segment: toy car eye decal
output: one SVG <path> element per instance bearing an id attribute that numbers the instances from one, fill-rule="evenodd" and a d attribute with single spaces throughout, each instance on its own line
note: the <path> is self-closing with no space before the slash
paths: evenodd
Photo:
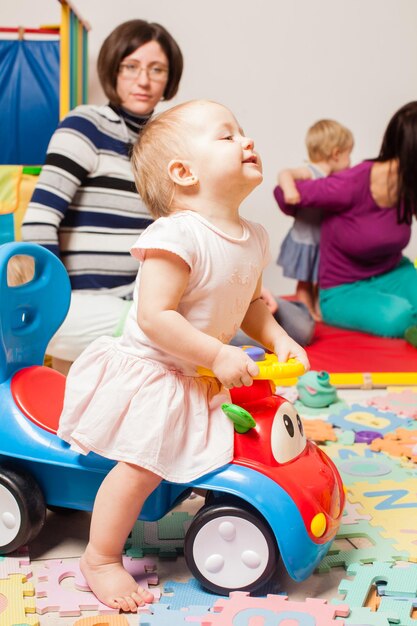
<path id="1" fill-rule="evenodd" d="M 297 457 L 304 449 L 306 445 L 306 441 L 301 420 L 294 406 L 288 402 L 284 402 L 278 409 L 275 415 L 271 431 L 271 447 L 273 456 L 278 463 L 286 463 Z"/>
<path id="2" fill-rule="evenodd" d="M 298 426 L 301 436 L 303 436 L 304 435 L 304 431 L 302 422 L 300 417 L 297 413 L 297 422 Z"/>
<path id="3" fill-rule="evenodd" d="M 286 429 L 290 437 L 293 437 L 294 435 L 294 425 L 290 417 L 286 414 L 284 414 L 283 417 L 283 421 Z"/>

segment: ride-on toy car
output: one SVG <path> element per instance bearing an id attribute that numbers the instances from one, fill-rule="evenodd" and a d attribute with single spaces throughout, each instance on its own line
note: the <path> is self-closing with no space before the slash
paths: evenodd
<path id="1" fill-rule="evenodd" d="M 302 366 L 296 362 L 278 363 L 274 356 L 255 351 L 254 358 L 259 360 L 261 374 L 251 387 L 231 390 L 233 404 L 223 405 L 223 410 L 235 423 L 235 454 L 232 462 L 188 484 L 175 484 L 164 481 L 146 501 L 140 518 L 144 520 L 158 520 L 188 495 L 193 488 L 207 489 L 206 503 L 194 518 L 185 537 L 184 552 L 190 570 L 205 587 L 220 594 L 226 594 L 233 590 L 256 590 L 273 575 L 280 555 L 289 574 L 294 580 L 302 580 L 309 576 L 326 553 L 340 523 L 344 504 L 344 494 L 340 477 L 331 460 L 313 443 L 306 440 L 301 421 L 291 403 L 274 394 L 273 379 L 302 373 Z M 56 435 L 66 378 L 42 364 L 47 343 L 66 315 L 70 296 L 69 281 L 63 265 L 52 253 L 34 244 L 14 243 L 0 246 L 0 553 L 9 553 L 32 540 L 43 526 L 47 506 L 91 510 L 100 483 L 114 463 L 93 453 L 86 456 L 76 453 Z M 32 256 L 35 261 L 35 273 L 31 282 L 15 287 L 7 284 L 7 265 L 11 257 L 19 254 Z"/>

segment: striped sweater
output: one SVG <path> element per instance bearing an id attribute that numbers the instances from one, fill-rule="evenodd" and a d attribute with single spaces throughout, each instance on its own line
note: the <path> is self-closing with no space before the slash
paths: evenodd
<path id="1" fill-rule="evenodd" d="M 83 105 L 73 110 L 61 123 L 50 141 L 45 164 L 27 210 L 22 228 L 23 239 L 41 244 L 60 257 L 68 271 L 73 289 L 94 292 L 98 290 L 120 297 L 131 298 L 138 265 L 128 251 L 139 235 L 153 220 L 135 190 L 130 160 L 130 152 L 140 130 L 150 116 L 138 118 L 107 105 L 103 106 Z"/>

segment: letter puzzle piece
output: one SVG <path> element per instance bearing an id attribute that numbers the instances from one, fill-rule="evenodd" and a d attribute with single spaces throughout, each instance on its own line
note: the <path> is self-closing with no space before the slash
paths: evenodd
<path id="1" fill-rule="evenodd" d="M 346 501 L 342 519 L 343 525 L 350 525 L 355 524 L 363 520 L 368 521 L 371 519 L 371 515 L 363 515 L 357 510 L 358 506 Z"/>
<path id="2" fill-rule="evenodd" d="M 259 621 L 266 626 L 279 626 L 279 624 L 293 623 L 299 626 L 334 626 L 335 624 L 344 625 L 344 620 L 336 620 L 336 617 L 343 617 L 349 615 L 349 606 L 345 604 L 327 604 L 327 600 L 307 598 L 304 602 L 288 600 L 288 596 L 269 595 L 265 598 L 250 597 L 247 592 L 231 592 L 229 599 L 222 599 L 216 602 L 212 612 L 207 613 L 203 618 L 187 618 L 189 622 L 199 622 L 201 626 L 245 626 Z"/>
<path id="3" fill-rule="evenodd" d="M 368 399 L 367 402 L 369 405 L 374 406 L 381 410 L 391 411 L 399 415 L 415 419 L 417 419 L 417 392 L 410 389 L 404 389 L 398 392 L 392 392 L 385 394 L 387 395 L 373 397 Z"/>
<path id="4" fill-rule="evenodd" d="M 171 609 L 169 604 L 160 604 L 152 606 L 152 614 L 141 614 L 140 619 L 140 626 L 190 626 L 190 618 L 198 622 L 196 623 L 204 623 L 204 618 L 210 607 L 206 606 L 190 606 L 186 608 L 176 609 Z"/>
<path id="5" fill-rule="evenodd" d="M 397 616 L 398 622 L 401 626 L 415 626 L 417 616 L 411 599 L 405 599 L 391 598 L 386 596 L 382 596 L 380 604 L 380 610 L 386 613 Z"/>
<path id="6" fill-rule="evenodd" d="M 331 424 L 320 419 L 315 419 L 305 420 L 304 418 L 303 423 L 304 431 L 307 438 L 320 443 L 328 441 L 337 441 L 337 437 Z"/>
<path id="7" fill-rule="evenodd" d="M 32 584 L 27 582 L 25 576 L 20 574 L 12 574 L 9 578 L 0 580 L 0 597 L 5 597 L 5 602 L 0 604 L 0 626 L 17 626 L 20 624 L 27 626 L 39 626 L 40 622 L 35 615 L 28 615 L 35 613 L 34 588 Z"/>
<path id="8" fill-rule="evenodd" d="M 106 616 L 97 616 L 85 617 L 78 620 L 72 626 L 129 626 L 128 620 L 122 615 L 108 615 Z"/>
<path id="9" fill-rule="evenodd" d="M 406 467 L 398 460 L 378 453 L 369 449 L 368 444 L 362 443 L 357 443 L 349 446 L 338 444 L 327 445 L 322 448 L 327 455 L 330 456 L 337 466 L 342 478 L 343 482 L 346 486 L 362 481 L 379 484 L 382 477 L 399 483 L 408 480 L 414 473 L 410 463 L 410 467 Z"/>
<path id="10" fill-rule="evenodd" d="M 380 535 L 393 540 L 396 550 L 407 552 L 409 561 L 417 561 L 417 540 L 415 521 L 417 514 L 417 477 L 411 477 L 400 484 L 387 480 L 381 480 L 378 485 L 365 482 L 359 482 L 348 486 L 347 495 L 350 502 L 359 503 L 365 513 L 371 515 L 370 525 L 381 528 Z"/>
<path id="11" fill-rule="evenodd" d="M 405 428 L 399 428 L 392 432 L 388 433 L 381 439 L 375 439 L 370 445 L 371 449 L 378 452 L 382 451 L 396 457 L 401 457 L 409 459 L 414 463 L 417 463 L 417 428 L 413 430 L 409 430 Z"/>
<path id="12" fill-rule="evenodd" d="M 395 550 L 393 545 L 395 541 L 384 538 L 379 532 L 384 529 L 372 527 L 367 521 L 362 521 L 355 524 L 349 525 L 343 525 L 340 527 L 335 540 L 331 546 L 328 553 L 319 564 L 317 570 L 321 573 L 327 572 L 333 567 L 343 567 L 348 568 L 351 564 L 360 563 L 371 563 L 375 561 L 383 561 L 392 562 L 398 560 L 407 559 L 408 553 Z M 338 549 L 338 542 L 342 539 L 347 539 L 353 545 L 358 538 L 365 538 L 372 544 L 365 547 L 354 547 L 354 545 L 349 549 Z"/>
<path id="13" fill-rule="evenodd" d="M 360 607 L 364 606 L 372 587 L 375 583 L 386 582 L 385 592 L 387 596 L 391 596 L 414 599 L 417 594 L 417 565 L 413 569 L 397 566 L 383 562 L 377 561 L 369 565 L 364 565 L 357 563 L 351 564 L 347 570 L 348 575 L 354 576 L 353 580 L 343 579 L 340 583 L 338 589 L 339 593 L 344 594 L 344 602 L 348 603 L 350 607 Z M 389 615 L 390 620 L 395 617 L 395 611 L 390 611 L 387 606 L 383 607 L 381 597 L 380 610 Z M 335 599 L 334 602 L 340 601 Z"/>
<path id="14" fill-rule="evenodd" d="M 162 604 L 168 604 L 174 610 L 192 605 L 197 606 L 212 606 L 216 600 L 220 600 L 222 596 L 205 591 L 199 582 L 195 578 L 191 578 L 186 582 L 167 581 L 164 586 L 164 594 L 174 594 L 171 596 L 162 595 L 160 602 Z"/>
<path id="15" fill-rule="evenodd" d="M 351 407 L 338 413 L 337 415 L 332 414 L 328 419 L 332 424 L 344 430 L 352 430 L 356 432 L 363 430 L 369 430 L 384 434 L 393 430 L 398 427 L 402 427 L 409 424 L 411 420 L 400 418 L 392 412 L 382 412 L 370 406 L 365 406 L 354 403 Z"/>
<path id="16" fill-rule="evenodd" d="M 146 554 L 157 554 L 161 558 L 167 558 L 175 559 L 178 555 L 183 553 L 184 540 L 186 529 L 194 518 L 186 512 L 177 512 L 172 512 L 157 522 L 144 522 L 140 520 L 135 523 L 131 534 L 126 543 L 126 555 L 133 557 L 142 557 Z"/>
<path id="17" fill-rule="evenodd" d="M 113 609 L 100 602 L 90 590 L 80 571 L 78 561 L 51 560 L 47 562 L 45 567 L 40 570 L 38 576 L 36 609 L 38 613 L 58 612 L 59 616 L 79 616 L 82 610 L 95 610 L 102 614 L 118 613 L 118 609 Z M 145 568 L 155 568 L 153 561 L 129 559 L 125 557 L 123 562 L 125 566 L 142 587 L 148 588 L 149 576 Z M 60 583 L 67 578 L 74 578 L 74 588 L 65 587 Z M 153 592 L 156 597 L 160 597 L 160 589 Z M 149 604 L 139 608 L 139 610 L 147 610 Z M 151 580 L 158 581 L 151 574 Z"/>
<path id="18" fill-rule="evenodd" d="M 12 574 L 18 574 L 22 575 L 27 579 L 32 576 L 28 549 L 26 546 L 21 548 L 17 551 L 6 556 L 0 556 L 0 579 L 6 579 Z"/>
<path id="19" fill-rule="evenodd" d="M 393 622 L 390 621 L 386 614 L 383 614 L 381 611 L 375 612 L 369 608 L 363 607 L 352 607 L 349 616 L 345 621 L 345 625 L 360 626 L 392 626 Z M 399 624 L 399 619 L 396 618 L 394 623 Z"/>

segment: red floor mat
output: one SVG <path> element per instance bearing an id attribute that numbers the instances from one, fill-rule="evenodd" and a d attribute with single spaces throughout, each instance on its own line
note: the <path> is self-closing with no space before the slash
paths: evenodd
<path id="1" fill-rule="evenodd" d="M 354 386 L 378 384 L 386 385 L 393 384 L 417 384 L 417 350 L 402 339 L 389 339 L 354 331 L 347 330 L 327 325 L 319 322 L 316 326 L 315 334 L 312 344 L 307 348 L 312 370 L 325 370 L 332 374 L 332 384 L 350 384 Z"/>

